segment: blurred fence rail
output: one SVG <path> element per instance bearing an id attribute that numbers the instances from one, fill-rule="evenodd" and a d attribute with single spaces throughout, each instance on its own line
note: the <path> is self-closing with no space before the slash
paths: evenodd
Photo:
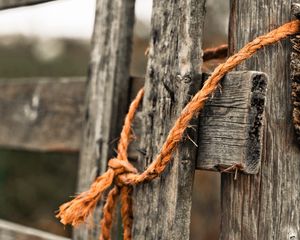
<path id="1" fill-rule="evenodd" d="M 28 6 L 43 3 L 49 2 L 55 0 L 0 0 L 0 10 L 14 8 Z"/>
<path id="2" fill-rule="evenodd" d="M 73 152 L 79 149 L 80 132 L 82 121 L 83 108 L 85 85 L 85 78 L 28 78 L 20 79 L 0 80 L 0 89 L 1 93 L 0 100 L 0 112 L 1 116 L 0 125 L 0 145 L 6 148 L 53 152 L 53 151 L 64 152 Z"/>
<path id="3" fill-rule="evenodd" d="M 86 79 L 83 77 L 44 78 L 38 77 L 35 78 L 0 79 L 0 113 L 1 117 L 0 122 L 0 146 L 4 148 L 48 152 L 79 152 L 84 107 L 84 102 Z M 130 98 L 133 98 L 136 93 L 142 86 L 144 82 L 143 78 L 130 77 L 131 86 L 130 93 Z"/>
<path id="4" fill-rule="evenodd" d="M 61 237 L 56 235 L 52 234 L 42 231 L 27 227 L 17 224 L 2 220 L 0 220 L 0 239 L 4 240 L 8 240 L 12 239 L 21 240 L 68 240 L 68 238 Z"/>

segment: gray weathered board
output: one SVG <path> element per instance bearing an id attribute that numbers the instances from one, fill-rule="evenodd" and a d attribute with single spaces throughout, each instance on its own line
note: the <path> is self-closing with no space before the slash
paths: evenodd
<path id="1" fill-rule="evenodd" d="M 22 79 L 0 80 L 0 116 L 0 146 L 7 148 L 20 149 L 26 149 L 36 151 L 79 151 L 84 99 L 85 78 L 63 78 L 57 79 L 45 78 L 43 79 Z M 236 163 L 242 163 L 245 167 L 245 172 L 252 173 L 256 171 L 261 157 L 261 126 L 259 125 L 254 139 L 250 128 L 256 121 L 255 116 L 263 118 L 263 114 L 259 113 L 256 106 L 251 107 L 251 102 L 264 97 L 265 86 L 252 92 L 254 80 L 266 81 L 265 75 L 257 72 L 233 72 L 228 74 L 222 82 L 222 95 L 219 90 L 207 104 L 200 117 L 201 121 L 199 133 L 200 135 L 199 150 L 196 166 L 199 169 L 215 170 L 216 171 L 227 168 Z M 134 97 L 138 89 L 143 86 L 144 79 L 140 78 L 131 78 L 130 98 Z M 130 148 L 129 154 L 131 159 L 137 159 L 137 143 Z M 251 139 L 257 142 L 257 147 L 253 148 L 248 144 Z M 253 160 L 248 158 L 253 156 L 257 157 Z M 134 127 L 141 125 L 136 123 Z M 140 131 L 135 129 L 136 134 Z"/>
<path id="2" fill-rule="evenodd" d="M 0 0 L 0 10 L 14 8 L 28 6 L 44 3 L 52 1 L 55 1 L 53 0 Z"/>
<path id="3" fill-rule="evenodd" d="M 29 79 L 20 79 L 0 80 L 0 142 L 1 146 L 18 149 L 25 149 L 43 151 L 78 151 L 80 138 L 83 114 L 83 110 L 84 90 L 85 82 L 84 78 L 61 78 L 53 79 L 49 78 Z"/>
<path id="4" fill-rule="evenodd" d="M 70 239 L 66 238 L 52 234 L 39 230 L 24 226 L 10 222 L 4 220 L 0 220 L 0 239 L 3 240 L 68 240 Z"/>
<path id="5" fill-rule="evenodd" d="M 140 140 L 140 152 L 137 165 L 141 171 L 151 163 L 163 144 L 173 123 L 180 112 L 201 84 L 202 47 L 203 26 L 205 14 L 205 0 L 187 0 L 169 1 L 153 0 L 151 31 L 147 70 L 145 78 L 145 95 L 143 103 Z M 174 240 L 189 239 L 193 179 L 195 170 L 195 163 L 197 152 L 196 148 L 191 141 L 184 141 L 179 144 L 177 151 L 173 154 L 172 161 L 162 175 L 149 183 L 137 185 L 134 189 L 133 208 L 134 215 L 133 234 L 133 239 L 153 240 L 158 239 L 170 239 Z M 197 132 L 188 128 L 187 134 L 193 139 L 197 139 Z"/>
<path id="6" fill-rule="evenodd" d="M 5 148 L 20 149 L 35 151 L 56 152 L 79 152 L 82 122 L 83 118 L 84 100 L 86 80 L 84 77 L 73 77 L 71 78 L 31 78 L 9 79 L 0 79 L 0 146 Z M 137 93 L 138 89 L 142 87 L 144 82 L 143 78 L 130 78 L 131 98 Z"/>

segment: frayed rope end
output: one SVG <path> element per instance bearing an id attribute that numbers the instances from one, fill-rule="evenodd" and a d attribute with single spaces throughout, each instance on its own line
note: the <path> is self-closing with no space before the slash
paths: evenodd
<path id="1" fill-rule="evenodd" d="M 77 226 L 83 223 L 85 223 L 87 218 L 91 215 L 95 208 L 98 202 L 101 198 L 104 191 L 111 186 L 114 176 L 114 171 L 110 169 L 95 180 L 88 191 L 83 192 L 70 201 L 61 205 L 57 214 L 56 217 L 59 218 L 61 223 L 65 225 L 70 224 L 73 226 Z"/>

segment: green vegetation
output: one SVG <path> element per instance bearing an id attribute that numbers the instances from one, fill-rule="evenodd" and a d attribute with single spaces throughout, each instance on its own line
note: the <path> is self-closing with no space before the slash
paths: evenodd
<path id="1" fill-rule="evenodd" d="M 21 37 L 7 38 L 0 40 L 0 78 L 15 77 L 26 77 L 47 76 L 51 77 L 58 76 L 86 76 L 89 58 L 89 46 L 88 42 L 76 40 L 64 39 L 51 40 L 27 39 Z"/>

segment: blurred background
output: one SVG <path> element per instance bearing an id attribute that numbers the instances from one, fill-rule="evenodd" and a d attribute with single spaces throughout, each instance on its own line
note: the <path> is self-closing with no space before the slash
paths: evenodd
<path id="1" fill-rule="evenodd" d="M 93 29 L 95 6 L 95 0 L 62 0 L 36 6 L 0 11 L 0 82 L 12 82 L 20 78 L 24 79 L 50 77 L 86 77 L 89 60 L 90 42 Z M 70 237 L 71 232 L 69 228 L 65 228 L 53 217 L 59 205 L 65 201 L 76 192 L 76 186 L 78 166 L 78 152 L 74 151 L 61 153 L 33 151 L 9 147 L 4 144 L 0 150 L 0 218 L 60 235 Z M 220 220 L 220 176 L 216 173 L 197 171 L 194 186 L 191 233 L 191 239 L 211 240 L 218 239 Z M 136 17 L 133 54 L 131 68 L 131 75 L 136 76 L 144 76 L 147 60 L 144 54 L 148 44 L 149 39 L 151 10 L 152 4 L 151 0 L 136 0 Z M 207 12 L 203 48 L 213 47 L 227 42 L 227 29 L 229 9 L 229 1 L 217 0 L 207 0 Z M 204 67 L 205 71 L 210 71 L 218 62 L 211 64 L 207 63 Z"/>

